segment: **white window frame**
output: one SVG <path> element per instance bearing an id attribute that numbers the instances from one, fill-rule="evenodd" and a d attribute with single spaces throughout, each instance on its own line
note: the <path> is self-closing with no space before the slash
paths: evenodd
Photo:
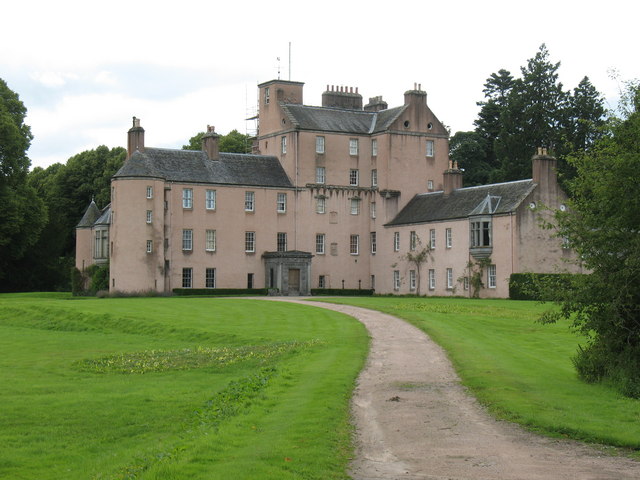
<path id="1" fill-rule="evenodd" d="M 285 193 L 278 193 L 277 196 L 277 212 L 280 213 L 286 213 L 287 198 L 287 194 Z"/>
<path id="2" fill-rule="evenodd" d="M 400 289 L 400 274 L 399 270 L 394 270 L 393 273 L 393 288 L 396 292 L 397 291 Z"/>
<path id="3" fill-rule="evenodd" d="M 409 250 L 411 251 L 415 251 L 417 247 L 417 235 L 416 231 L 410 231 L 410 235 Z"/>
<path id="4" fill-rule="evenodd" d="M 193 207 L 193 189 L 191 188 L 183 188 L 182 195 L 182 204 L 184 209 L 192 209 Z"/>
<path id="5" fill-rule="evenodd" d="M 216 190 L 211 189 L 207 189 L 205 195 L 205 206 L 206 210 L 215 210 L 216 208 L 216 199 L 217 195 Z"/>
<path id="6" fill-rule="evenodd" d="M 492 264 L 488 266 L 487 275 L 487 280 L 488 288 L 497 288 L 497 277 L 496 275 L 497 273 L 495 264 Z"/>
<path id="7" fill-rule="evenodd" d="M 245 212 L 254 212 L 255 210 L 255 192 L 251 191 L 245 191 L 245 206 L 244 208 Z"/>
<path id="8" fill-rule="evenodd" d="M 253 231 L 246 231 L 245 234 L 245 253 L 255 253 L 256 249 L 256 233 Z"/>
<path id="9" fill-rule="evenodd" d="M 215 252 L 216 250 L 216 230 L 212 229 L 208 229 L 206 230 L 205 239 L 205 250 L 209 252 Z"/>
<path id="10" fill-rule="evenodd" d="M 316 200 L 316 213 L 321 214 L 325 214 L 326 212 L 326 198 L 324 197 L 318 197 Z"/>
<path id="11" fill-rule="evenodd" d="M 433 191 L 434 189 L 434 185 L 433 180 L 428 180 L 427 183 L 427 187 L 428 191 Z"/>
<path id="12" fill-rule="evenodd" d="M 147 186 L 146 189 L 146 198 L 148 199 L 152 199 L 153 197 L 153 186 Z"/>
<path id="13" fill-rule="evenodd" d="M 377 156 L 378 151 L 377 146 L 377 139 L 372 139 L 371 142 L 371 152 L 372 156 Z"/>
<path id="14" fill-rule="evenodd" d="M 394 232 L 394 238 L 393 247 L 393 251 L 398 252 L 400 249 L 400 232 Z"/>
<path id="15" fill-rule="evenodd" d="M 446 228 L 445 231 L 445 245 L 447 249 L 453 248 L 452 247 L 452 229 L 450 228 Z"/>
<path id="16" fill-rule="evenodd" d="M 376 254 L 377 252 L 377 236 L 376 232 L 370 232 L 370 240 L 371 254 Z"/>
<path id="17" fill-rule="evenodd" d="M 435 249 L 436 245 L 436 230 L 434 229 L 430 229 L 430 248 L 431 250 Z"/>
<path id="18" fill-rule="evenodd" d="M 453 272 L 452 268 L 447 268 L 446 271 L 446 281 L 447 289 L 451 290 L 452 288 L 453 290 Z"/>
<path id="19" fill-rule="evenodd" d="M 351 234 L 353 235 L 350 235 L 350 254 L 353 255 L 359 255 L 359 235 L 355 234 Z"/>
<path id="20" fill-rule="evenodd" d="M 436 282 L 435 269 L 429 269 L 428 272 L 429 290 L 435 290 L 436 286 Z"/>
<path id="21" fill-rule="evenodd" d="M 350 203 L 350 209 L 351 215 L 359 215 L 360 211 L 360 205 L 361 199 L 359 198 L 351 198 Z"/>
<path id="22" fill-rule="evenodd" d="M 147 210 L 146 213 L 146 222 L 147 224 L 151 224 L 153 219 L 153 214 L 152 210 Z"/>
<path id="23" fill-rule="evenodd" d="M 319 275 L 318 280 L 318 288 L 326 288 L 326 276 L 324 275 Z"/>
<path id="24" fill-rule="evenodd" d="M 316 183 L 319 184 L 325 184 L 326 180 L 326 171 L 325 167 L 316 167 Z"/>
<path id="25" fill-rule="evenodd" d="M 325 254 L 325 234 L 323 233 L 318 233 L 320 234 L 316 234 L 315 241 L 315 250 L 316 254 L 323 255 Z"/>
<path id="26" fill-rule="evenodd" d="M 182 288 L 193 288 L 193 268 L 190 267 L 186 267 L 182 269 Z"/>
<path id="27" fill-rule="evenodd" d="M 316 153 L 319 154 L 324 154 L 325 152 L 325 137 L 323 136 L 316 136 Z"/>
<path id="28" fill-rule="evenodd" d="M 359 170 L 357 169 L 350 169 L 349 174 L 349 185 L 352 186 L 358 186 L 359 184 Z"/>
<path id="29" fill-rule="evenodd" d="M 492 220 L 488 217 L 474 219 L 470 223 L 470 247 L 492 247 Z"/>
<path id="30" fill-rule="evenodd" d="M 264 100 L 266 105 L 268 105 L 270 102 L 270 89 L 269 87 L 265 87 L 264 94 Z"/>
<path id="31" fill-rule="evenodd" d="M 426 140 L 426 157 L 434 157 L 435 147 L 434 140 Z"/>
<path id="32" fill-rule="evenodd" d="M 416 278 L 416 270 L 410 270 L 409 273 L 409 287 L 411 291 L 415 291 L 417 283 Z"/>
<path id="33" fill-rule="evenodd" d="M 182 232 L 182 250 L 185 251 L 192 251 L 193 249 L 193 230 L 191 229 L 183 229 Z"/>
<path id="34" fill-rule="evenodd" d="M 370 204 L 370 210 L 371 218 L 374 219 L 376 218 L 376 202 L 374 201 L 373 200 Z"/>
<path id="35" fill-rule="evenodd" d="M 359 147 L 359 141 L 356 137 L 355 139 L 350 139 L 349 142 L 349 154 L 353 156 L 354 156 L 358 155 Z"/>
<path id="36" fill-rule="evenodd" d="M 277 245 L 276 251 L 280 252 L 284 252 L 287 251 L 287 233 L 285 232 L 277 232 Z"/>
<path id="37" fill-rule="evenodd" d="M 371 187 L 377 187 L 378 185 L 378 180 L 377 169 L 372 169 L 371 172 Z"/>
<path id="38" fill-rule="evenodd" d="M 214 267 L 208 267 L 205 271 L 205 288 L 216 288 L 216 268 Z"/>
<path id="39" fill-rule="evenodd" d="M 287 152 L 287 138 L 286 136 L 282 136 L 281 139 L 281 152 L 282 154 L 286 154 Z"/>
<path id="40" fill-rule="evenodd" d="M 147 240 L 146 243 L 146 253 L 151 254 L 149 253 L 153 253 L 153 240 Z"/>

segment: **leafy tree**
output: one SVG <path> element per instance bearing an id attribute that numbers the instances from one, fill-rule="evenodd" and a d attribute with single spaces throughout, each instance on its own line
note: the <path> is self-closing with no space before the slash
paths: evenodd
<path id="1" fill-rule="evenodd" d="M 29 186 L 26 180 L 30 162 L 27 153 L 32 137 L 29 126 L 24 124 L 26 109 L 16 93 L 9 89 L 6 83 L 0 78 L 0 290 L 15 290 L 13 281 L 19 273 L 16 268 L 16 264 L 35 243 L 46 221 L 47 215 L 46 207 L 33 188 Z"/>
<path id="2" fill-rule="evenodd" d="M 220 136 L 219 143 L 219 152 L 236 153 L 250 153 L 252 149 L 252 138 L 248 135 L 239 133 L 238 131 L 234 129 L 226 135 Z M 202 139 L 205 133 L 206 132 L 200 132 L 189 139 L 189 143 L 181 148 L 184 150 L 202 150 Z"/>
<path id="3" fill-rule="evenodd" d="M 489 162 L 487 154 L 488 150 L 488 140 L 479 133 L 474 131 L 468 132 L 456 132 L 450 140 L 449 146 L 451 160 L 457 162 L 460 168 L 464 170 L 464 182 L 465 186 L 470 186 L 486 184 L 490 182 L 493 167 Z"/>
<path id="4" fill-rule="evenodd" d="M 609 135 L 596 141 L 591 150 L 578 152 L 570 158 L 578 174 L 570 183 L 572 198 L 569 211 L 557 213 L 560 234 L 567 238 L 590 274 L 579 276 L 572 287 L 560 293 L 563 308 L 558 312 L 544 316 L 544 321 L 555 321 L 561 318 L 569 319 L 575 328 L 586 337 L 586 345 L 582 346 L 574 358 L 574 363 L 580 376 L 587 381 L 610 381 L 627 396 L 640 397 L 640 180 L 637 173 L 640 169 L 640 90 L 637 86 L 632 89 L 627 117 L 613 119 Z"/>

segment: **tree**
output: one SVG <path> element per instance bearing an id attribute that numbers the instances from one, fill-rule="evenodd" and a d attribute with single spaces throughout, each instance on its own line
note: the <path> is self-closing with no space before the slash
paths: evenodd
<path id="1" fill-rule="evenodd" d="M 604 381 L 613 383 L 625 395 L 640 398 L 640 182 L 637 172 L 640 168 L 640 90 L 636 85 L 629 96 L 632 106 L 627 117 L 611 119 L 609 135 L 596 141 L 590 150 L 576 153 L 570 159 L 578 174 L 570 183 L 572 198 L 568 212 L 557 212 L 559 233 L 567 238 L 590 274 L 577 277 L 572 287 L 558 294 L 562 307 L 559 312 L 547 314 L 542 320 L 554 322 L 561 318 L 569 319 L 576 330 L 585 336 L 586 344 L 580 348 L 574 359 L 579 376 L 589 382 Z"/>
<path id="2" fill-rule="evenodd" d="M 565 120 L 568 95 L 558 81 L 558 70 L 561 62 L 550 63 L 548 50 L 543 43 L 535 56 L 527 61 L 527 65 L 521 68 L 522 77 L 515 80 L 500 116 L 501 130 L 495 144 L 495 150 L 500 166 L 500 180 L 507 181 L 531 177 L 531 155 L 537 147 L 544 146 L 552 150 L 560 143 L 561 133 Z"/>
<path id="3" fill-rule="evenodd" d="M 48 208 L 49 216 L 37 240 L 24 256 L 13 264 L 13 271 L 21 273 L 13 276 L 12 290 L 68 290 L 70 286 L 70 270 L 75 261 L 75 227 L 93 197 L 100 208 L 110 203 L 110 179 L 123 163 L 126 155 L 125 149 L 119 147 L 110 149 L 104 145 L 92 150 L 82 152 L 70 158 L 65 164 L 57 163 L 45 169 L 36 168 L 28 174 L 27 179 L 29 185 Z"/>
<path id="4" fill-rule="evenodd" d="M 460 168 L 464 171 L 464 182 L 466 186 L 484 185 L 490 182 L 491 174 L 494 167 L 489 163 L 488 156 L 488 141 L 479 133 L 475 131 L 468 132 L 456 132 L 450 140 L 450 159 L 458 164 Z"/>
<path id="5" fill-rule="evenodd" d="M 402 256 L 401 258 L 415 267 L 416 273 L 416 295 L 421 296 L 421 274 L 422 266 L 426 264 L 431 256 L 431 249 L 429 245 L 423 246 L 421 241 L 418 235 L 415 235 L 415 239 L 412 239 L 412 245 L 413 249 Z"/>
<path id="6" fill-rule="evenodd" d="M 547 147 L 559 159 L 559 170 L 565 179 L 571 178 L 574 173 L 565 160 L 566 155 L 580 149 L 588 149 L 598 137 L 603 124 L 604 109 L 602 98 L 586 76 L 572 92 L 566 91 L 558 80 L 560 62 L 551 63 L 549 51 L 543 43 L 534 57 L 528 60 L 526 66 L 521 67 L 521 78 L 514 78 L 509 71 L 502 69 L 490 75 L 484 86 L 485 99 L 477 104 L 481 107 L 475 122 L 475 132 L 485 140 L 485 159 L 481 162 L 476 156 L 476 149 L 470 152 L 462 151 L 457 159 L 459 165 L 482 165 L 483 176 L 490 182 L 507 181 L 531 177 L 530 155 L 540 146 Z M 474 156 L 469 159 L 461 158 L 468 153 Z"/>
<path id="7" fill-rule="evenodd" d="M 5 82 L 0 78 L 0 290 L 14 290 L 12 281 L 19 272 L 16 271 L 15 265 L 36 242 L 47 218 L 47 212 L 43 201 L 37 196 L 37 192 L 26 181 L 30 161 L 27 154 L 32 137 L 29 126 L 24 124 L 26 109 L 16 93 L 10 90 Z"/>
<path id="8" fill-rule="evenodd" d="M 239 133 L 238 131 L 234 129 L 226 135 L 220 136 L 219 143 L 219 151 L 229 153 L 251 153 L 252 147 L 252 138 L 248 135 Z M 202 138 L 206 132 L 200 132 L 192 137 L 191 137 L 188 144 L 182 147 L 183 150 L 202 150 Z"/>

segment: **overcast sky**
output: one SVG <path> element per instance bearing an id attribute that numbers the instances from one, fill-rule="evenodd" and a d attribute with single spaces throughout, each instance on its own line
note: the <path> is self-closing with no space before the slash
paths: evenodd
<path id="1" fill-rule="evenodd" d="M 545 42 L 554 62 L 561 61 L 560 78 L 566 89 L 573 89 L 586 74 L 613 107 L 620 86 L 607 73 L 616 68 L 623 80 L 640 78 L 638 55 L 637 16 L 628 1 L 555 0 L 519 1 L 333 1 L 217 1 L 111 0 L 103 2 L 88 0 L 18 0 L 3 2 L 0 35 L 0 76 L 26 105 L 34 139 L 29 154 L 33 166 L 44 167 L 100 145 L 125 146 L 132 115 L 141 118 L 148 146 L 179 148 L 210 123 L 219 134 L 255 127 L 244 120 L 255 111 L 257 83 L 279 78 L 305 82 L 304 104 L 319 105 L 327 84 L 358 87 L 366 104 L 369 97 L 381 95 L 391 108 L 402 104 L 404 92 L 420 82 L 434 113 L 454 132 L 472 129 L 486 77 L 504 67 L 518 77 L 521 68 Z"/>

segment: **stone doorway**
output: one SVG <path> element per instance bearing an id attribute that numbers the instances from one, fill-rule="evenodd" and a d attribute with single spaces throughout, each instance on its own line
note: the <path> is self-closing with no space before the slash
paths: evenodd
<path id="1" fill-rule="evenodd" d="M 292 251 L 284 252 L 264 252 L 263 257 L 265 264 L 265 284 L 267 288 L 279 295 L 291 296 L 304 295 L 310 295 L 311 261 L 313 256 L 310 252 Z"/>

